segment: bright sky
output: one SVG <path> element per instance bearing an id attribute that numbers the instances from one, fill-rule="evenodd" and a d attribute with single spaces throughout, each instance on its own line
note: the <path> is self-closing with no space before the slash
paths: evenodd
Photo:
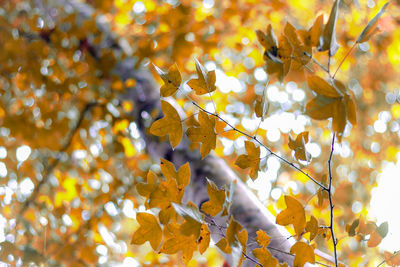
<path id="1" fill-rule="evenodd" d="M 379 225 L 383 222 L 388 221 L 389 227 L 389 231 L 387 236 L 383 240 L 379 246 L 382 249 L 392 252 L 400 250 L 400 214 L 399 210 L 400 198 L 400 153 L 397 153 L 397 163 L 387 163 L 382 172 L 378 177 L 378 186 L 372 190 L 371 206 L 369 215 L 375 217 L 377 220 L 377 225 Z"/>

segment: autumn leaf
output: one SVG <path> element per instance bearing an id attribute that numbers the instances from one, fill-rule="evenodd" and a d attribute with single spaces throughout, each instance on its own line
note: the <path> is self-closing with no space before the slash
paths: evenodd
<path id="1" fill-rule="evenodd" d="M 182 80 L 181 75 L 178 68 L 176 64 L 174 64 L 168 69 L 168 73 L 166 73 L 155 65 L 154 66 L 157 72 L 164 82 L 164 84 L 161 88 L 160 90 L 161 94 L 162 97 L 166 97 L 171 96 L 178 90 L 181 84 Z"/>
<path id="2" fill-rule="evenodd" d="M 197 95 L 202 95 L 208 93 L 210 93 L 216 90 L 215 81 L 216 83 L 216 78 L 215 71 L 206 71 L 199 61 L 196 59 L 195 63 L 196 65 L 196 70 L 198 78 L 189 80 L 187 84 L 194 90 Z"/>
<path id="3" fill-rule="evenodd" d="M 305 144 L 308 143 L 309 140 L 308 135 L 308 131 L 304 132 L 303 132 L 298 135 L 294 141 L 290 135 L 289 138 L 289 148 L 295 151 L 295 157 L 299 160 L 307 161 L 307 162 L 311 160 L 311 155 L 306 151 Z"/>
<path id="4" fill-rule="evenodd" d="M 275 54 L 271 51 L 277 50 L 277 40 L 272 29 L 272 27 L 270 23 L 267 27 L 267 29 L 266 34 L 261 31 L 262 30 L 257 30 L 256 33 L 258 40 L 260 43 L 265 49 L 267 53 L 270 53 Z"/>
<path id="5" fill-rule="evenodd" d="M 150 170 L 147 175 L 147 178 L 146 183 L 139 183 L 136 185 L 136 189 L 140 195 L 145 197 L 148 198 L 152 192 L 156 189 L 156 183 L 157 179 L 158 179 L 156 174 Z"/>
<path id="6" fill-rule="evenodd" d="M 308 76 L 307 81 L 309 88 L 315 92 L 316 93 L 323 96 L 331 98 L 336 98 L 341 96 L 342 94 L 330 84 L 328 82 L 316 75 L 312 75 Z"/>
<path id="7" fill-rule="evenodd" d="M 153 123 L 150 128 L 150 133 L 157 136 L 162 136 L 169 135 L 170 142 L 172 147 L 175 148 L 180 142 L 182 138 L 183 132 L 182 126 L 181 119 L 178 113 L 173 106 L 166 101 L 161 100 L 161 108 L 164 114 L 164 118 L 158 120 Z"/>
<path id="8" fill-rule="evenodd" d="M 265 248 L 267 247 L 271 240 L 271 236 L 270 238 L 264 231 L 260 229 L 256 233 L 257 235 L 256 240 L 259 246 L 261 246 Z"/>
<path id="9" fill-rule="evenodd" d="M 210 232 L 206 224 L 202 224 L 200 230 L 200 236 L 198 240 L 197 241 L 199 249 L 200 254 L 203 254 L 209 246 L 211 233 Z"/>
<path id="10" fill-rule="evenodd" d="M 339 47 L 336 40 L 336 28 L 338 13 L 339 6 L 340 0 L 335 0 L 335 1 L 331 10 L 330 16 L 328 21 L 324 28 L 324 29 L 318 48 L 319 51 L 324 51 L 329 50 L 329 56 L 334 56 L 336 53 Z"/>
<path id="11" fill-rule="evenodd" d="M 356 231 L 355 231 L 356 229 L 359 225 L 360 219 L 357 219 L 353 221 L 352 224 L 348 225 L 346 225 L 346 232 L 347 232 L 349 236 L 354 236 L 356 235 Z"/>
<path id="12" fill-rule="evenodd" d="M 278 260 L 272 256 L 272 255 L 269 250 L 264 247 L 260 248 L 257 248 L 252 251 L 253 255 L 257 258 L 258 262 L 263 266 L 267 267 L 277 266 L 278 264 Z"/>
<path id="13" fill-rule="evenodd" d="M 285 35 L 281 35 L 279 39 L 279 43 L 278 45 L 271 26 L 270 24 L 267 29 L 267 34 L 264 33 L 258 30 L 256 33 L 259 41 L 265 49 L 263 58 L 266 62 L 266 72 L 269 74 L 276 74 L 277 78 L 281 81 L 287 75 L 290 69 L 291 65 L 293 48 L 289 40 Z"/>
<path id="14" fill-rule="evenodd" d="M 357 39 L 356 43 L 360 43 L 368 41 L 379 29 L 378 23 L 381 16 L 385 13 L 386 9 L 389 4 L 389 2 L 388 2 L 386 3 L 385 3 L 377 14 L 367 25 L 361 33 L 359 37 Z"/>
<path id="15" fill-rule="evenodd" d="M 214 118 L 208 115 L 202 111 L 199 112 L 199 121 L 200 127 L 191 127 L 186 131 L 187 137 L 193 142 L 201 142 L 200 153 L 202 158 L 208 155 L 212 149 L 215 149 L 216 145 L 216 140 L 215 125 L 216 123 Z"/>
<path id="16" fill-rule="evenodd" d="M 172 178 L 168 178 L 165 180 L 160 182 L 155 190 L 151 194 L 149 198 L 149 205 L 151 209 L 157 207 L 161 209 L 159 216 L 160 220 L 162 224 L 167 224 L 171 219 L 176 217 L 176 213 L 174 207 L 173 209 L 172 203 L 177 203 L 177 204 L 181 203 L 182 198 L 184 193 L 184 185 L 178 185 L 177 180 Z"/>
<path id="17" fill-rule="evenodd" d="M 136 218 L 140 226 L 138 230 L 134 233 L 131 242 L 131 244 L 141 245 L 147 241 L 149 241 L 153 249 L 157 250 L 162 238 L 162 231 L 159 225 L 155 216 L 151 214 L 147 213 L 137 213 Z"/>
<path id="18" fill-rule="evenodd" d="M 196 241 L 196 237 L 193 235 L 189 235 L 189 236 L 182 234 L 180 229 L 177 225 L 171 226 L 173 227 L 168 227 L 169 233 L 168 235 L 170 236 L 163 244 L 160 251 L 162 253 L 170 254 L 174 254 L 182 250 L 182 258 L 186 264 L 192 258 L 194 251 L 196 251 L 198 245 Z"/>
<path id="19" fill-rule="evenodd" d="M 175 179 L 179 185 L 187 186 L 189 184 L 191 175 L 189 163 L 188 162 L 181 166 L 177 172 L 176 169 L 173 163 L 165 159 L 161 159 L 161 163 L 160 165 L 162 174 L 168 179 Z"/>
<path id="20" fill-rule="evenodd" d="M 318 233 L 318 223 L 317 219 L 313 216 L 311 216 L 309 222 L 308 220 L 306 224 L 305 231 L 310 233 L 310 241 L 312 241 Z"/>
<path id="21" fill-rule="evenodd" d="M 231 216 L 224 238 L 217 242 L 216 246 L 222 250 L 223 252 L 228 253 L 232 255 L 232 266 L 240 266 L 240 262 L 243 260 L 242 253 L 245 249 L 247 240 L 247 233 L 245 229 Z"/>
<path id="22" fill-rule="evenodd" d="M 294 263 L 293 261 L 294 267 L 303 267 L 307 261 L 308 262 L 314 264 L 315 262 L 315 256 L 313 247 L 303 242 L 298 242 L 292 246 L 290 250 L 290 253 L 295 254 Z"/>
<path id="23" fill-rule="evenodd" d="M 301 203 L 294 198 L 290 196 L 285 196 L 285 201 L 287 208 L 278 214 L 276 218 L 276 222 L 277 224 L 285 226 L 291 224 L 293 225 L 297 236 L 301 236 L 302 233 L 306 225 L 305 211 Z"/>
<path id="24" fill-rule="evenodd" d="M 400 264 L 400 253 L 398 251 L 394 253 L 387 252 L 385 251 L 384 255 L 386 263 L 390 266 L 399 266 Z"/>
<path id="25" fill-rule="evenodd" d="M 371 233 L 370 238 L 367 243 L 368 247 L 374 247 L 378 246 L 384 237 L 386 237 L 386 236 L 388 232 L 388 223 L 386 222 L 384 222 Z"/>
<path id="26" fill-rule="evenodd" d="M 296 28 L 291 24 L 289 22 L 285 24 L 284 33 L 286 37 L 287 37 L 293 49 L 291 57 L 292 58 L 291 67 L 292 70 L 296 70 L 301 68 L 305 65 L 310 61 L 310 55 L 312 54 L 312 50 L 311 46 L 302 43 L 299 38 L 297 32 Z"/>
<path id="27" fill-rule="evenodd" d="M 318 120 L 324 120 L 332 117 L 332 128 L 334 132 L 338 134 L 339 142 L 345 128 L 347 120 L 354 125 L 356 125 L 356 110 L 353 93 L 348 91 L 342 82 L 335 80 L 330 84 L 317 76 L 310 76 L 308 79 L 308 85 L 313 91 L 317 93 L 317 96 L 308 102 L 306 106 L 306 114 L 312 118 Z"/>
<path id="28" fill-rule="evenodd" d="M 224 203 L 225 203 L 225 192 L 222 188 L 221 191 L 211 180 L 207 179 L 207 191 L 209 198 L 209 200 L 201 205 L 201 210 L 207 214 L 208 214 L 213 217 L 215 216 L 222 211 Z"/>
<path id="29" fill-rule="evenodd" d="M 269 108 L 269 103 L 266 91 L 269 83 L 269 78 L 266 85 L 264 88 L 261 100 L 257 99 L 256 101 L 255 108 L 255 113 L 257 117 L 261 118 L 261 121 L 264 121 L 266 115 L 267 115 Z"/>
<path id="30" fill-rule="evenodd" d="M 260 147 L 256 147 L 254 143 L 249 141 L 245 141 L 245 148 L 248 154 L 246 155 L 240 155 L 235 162 L 235 166 L 236 165 L 243 169 L 250 168 L 250 176 L 253 180 L 258 177 L 258 172 L 260 161 Z"/>

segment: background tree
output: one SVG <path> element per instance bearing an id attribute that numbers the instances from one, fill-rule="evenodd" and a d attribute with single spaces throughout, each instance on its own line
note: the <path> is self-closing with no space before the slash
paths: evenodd
<path id="1" fill-rule="evenodd" d="M 210 234 L 228 263 L 270 266 L 278 263 L 271 256 L 290 265 L 315 261 L 330 265 L 341 263 L 357 265 L 398 264 L 398 255 L 374 249 L 387 233 L 387 224 L 371 223 L 368 213 L 371 189 L 377 185 L 377 177 L 385 161 L 394 161 L 397 153 L 400 110 L 396 92 L 399 42 L 397 24 L 398 4 L 394 2 L 378 13 L 384 2 L 355 3 L 348 1 L 329 3 L 316 1 L 298 2 L 262 1 L 89 1 L 85 3 L 69 1 L 16 1 L 2 3 L 0 24 L 1 56 L 0 156 L 1 196 L 1 260 L 12 264 L 79 265 L 108 265 L 114 262 L 154 264 L 195 264 L 222 265 L 215 248 L 207 248 Z M 150 241 L 146 246 L 128 245 L 131 241 L 137 244 Z M 375 36 L 378 23 L 383 32 Z M 149 71 L 160 81 L 155 84 Z M 189 137 L 181 141 L 182 132 Z M 286 230 L 278 225 L 288 225 Z"/>

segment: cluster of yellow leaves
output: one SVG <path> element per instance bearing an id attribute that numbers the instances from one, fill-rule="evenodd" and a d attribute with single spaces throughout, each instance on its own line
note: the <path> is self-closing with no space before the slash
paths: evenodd
<path id="1" fill-rule="evenodd" d="M 332 117 L 332 130 L 337 133 L 339 141 L 346 125 L 347 120 L 354 125 L 356 125 L 356 108 L 353 93 L 347 89 L 342 82 L 335 80 L 329 82 L 315 75 L 310 75 L 307 80 L 309 88 L 318 95 L 308 102 L 306 106 L 306 114 L 312 118 L 318 120 L 324 120 Z"/>
<path id="2" fill-rule="evenodd" d="M 161 159 L 161 171 L 166 180 L 158 179 L 157 175 L 151 171 L 148 172 L 146 183 L 138 183 L 136 187 L 139 194 L 146 197 L 146 206 L 148 209 L 159 208 L 159 222 L 153 214 L 149 213 L 138 213 L 136 218 L 140 226 L 133 235 L 131 243 L 139 245 L 149 241 L 153 249 L 168 254 L 174 254 L 182 250 L 182 258 L 186 263 L 192 258 L 193 252 L 198 250 L 201 254 L 208 248 L 210 240 L 210 232 L 207 225 L 204 221 L 204 217 L 193 203 L 189 202 L 186 206 L 181 203 L 185 187 L 190 183 L 190 168 L 188 163 L 184 164 L 177 171 L 173 164 L 165 159 Z M 181 216 L 185 221 L 178 220 Z M 162 240 L 164 241 L 160 247 Z"/>
<path id="3" fill-rule="evenodd" d="M 388 234 L 388 223 L 384 222 L 378 226 L 374 222 L 370 221 L 366 221 L 361 217 L 352 222 L 351 224 L 346 225 L 346 231 L 349 236 L 356 236 L 359 241 L 364 240 L 367 235 L 370 235 L 367 243 L 368 247 L 375 247 L 379 245 L 384 237 Z"/>

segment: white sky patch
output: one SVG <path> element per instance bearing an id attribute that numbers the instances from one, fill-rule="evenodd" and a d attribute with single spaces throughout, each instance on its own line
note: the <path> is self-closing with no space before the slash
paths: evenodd
<path id="1" fill-rule="evenodd" d="M 3 159 L 7 157 L 7 151 L 5 147 L 0 146 L 0 159 Z"/>
<path id="2" fill-rule="evenodd" d="M 28 146 L 25 145 L 18 147 L 16 151 L 16 157 L 19 162 L 22 162 L 28 159 L 31 153 L 31 148 Z"/>
<path id="3" fill-rule="evenodd" d="M 267 73 L 264 70 L 264 69 L 260 67 L 255 69 L 254 74 L 255 79 L 259 82 L 264 82 L 266 81 L 268 76 L 267 77 Z"/>
<path id="4" fill-rule="evenodd" d="M 231 76 L 227 76 L 224 72 L 218 69 L 215 70 L 216 74 L 216 85 L 220 90 L 223 93 L 228 93 L 231 91 L 238 93 L 244 91 L 244 89 L 240 82 L 237 78 Z"/>
<path id="5" fill-rule="evenodd" d="M 0 162 L 0 177 L 4 178 L 5 177 L 6 177 L 8 173 L 6 165 L 2 162 Z"/>
<path id="6" fill-rule="evenodd" d="M 400 155 L 398 152 L 397 157 L 397 164 L 389 163 L 384 167 L 382 172 L 378 177 L 378 186 L 371 190 L 371 198 L 369 215 L 377 219 L 377 226 L 386 221 L 389 223 L 389 230 L 388 235 L 384 238 L 378 248 L 392 252 L 400 249 L 400 226 L 400 214 L 398 211 L 398 205 L 400 202 L 400 196 L 399 192 L 400 184 L 400 176 L 398 175 L 400 171 Z"/>

